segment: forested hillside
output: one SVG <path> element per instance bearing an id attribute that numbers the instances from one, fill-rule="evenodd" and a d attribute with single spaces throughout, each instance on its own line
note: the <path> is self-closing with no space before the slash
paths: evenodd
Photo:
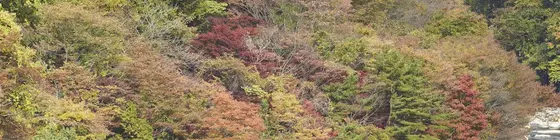
<path id="1" fill-rule="evenodd" d="M 0 139 L 14 140 L 118 140 L 129 139 L 146 140 L 227 139 L 250 140 L 256 139 L 363 140 L 453 139 L 460 140 L 497 139 L 511 140 L 523 138 L 530 115 L 542 107 L 558 107 L 560 103 L 554 85 L 560 86 L 560 3 L 555 0 L 266 0 L 0 0 Z"/>

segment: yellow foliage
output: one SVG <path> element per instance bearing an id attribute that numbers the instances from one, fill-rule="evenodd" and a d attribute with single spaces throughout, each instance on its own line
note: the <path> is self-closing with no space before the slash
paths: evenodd
<path id="1" fill-rule="evenodd" d="M 49 105 L 48 106 L 48 112 L 44 115 L 54 117 L 63 122 L 66 124 L 73 124 L 79 122 L 86 122 L 91 121 L 95 118 L 95 114 L 93 113 L 88 109 L 86 109 L 84 103 L 80 103 L 76 104 L 70 101 L 62 99 L 57 99 L 51 103 L 54 103 Z"/>
<path id="2" fill-rule="evenodd" d="M 267 123 L 270 130 L 280 134 L 276 136 L 276 138 L 283 139 L 328 139 L 328 133 L 331 132 L 331 129 L 323 127 L 323 124 L 317 124 L 323 122 L 322 118 L 317 118 L 313 116 L 305 114 L 302 106 L 296 96 L 298 80 L 291 76 L 283 75 L 281 76 L 271 76 L 266 79 L 269 82 L 268 85 L 272 86 L 272 91 L 270 94 L 269 102 L 270 106 L 269 114 L 264 114 L 264 118 L 268 121 Z"/>
<path id="3" fill-rule="evenodd" d="M 0 55 L 4 55 L 8 57 L 7 64 L 14 63 L 19 67 L 26 66 L 31 66 L 33 63 L 32 59 L 35 55 L 35 50 L 20 45 L 21 35 L 21 27 L 16 24 L 14 15 L 10 14 L 5 11 L 0 11 Z M 0 56 L 0 61 L 2 58 Z"/>

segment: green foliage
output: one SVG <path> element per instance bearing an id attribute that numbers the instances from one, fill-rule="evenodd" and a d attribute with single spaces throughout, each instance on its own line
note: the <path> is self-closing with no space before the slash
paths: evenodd
<path id="1" fill-rule="evenodd" d="M 203 19 L 208 16 L 212 15 L 216 16 L 217 15 L 225 15 L 225 10 L 228 5 L 227 3 L 223 3 L 217 2 L 213 0 L 195 0 L 197 4 L 196 9 L 193 11 L 192 12 L 190 16 L 194 18 L 199 20 Z"/>
<path id="2" fill-rule="evenodd" d="M 361 58 L 367 57 L 366 56 L 368 52 L 368 48 L 365 41 L 360 39 L 349 39 L 351 40 L 346 40 L 336 45 L 334 49 L 332 50 L 332 54 L 335 60 L 338 62 L 345 64 L 355 64 Z"/>
<path id="3" fill-rule="evenodd" d="M 94 114 L 89 110 L 85 108 L 83 103 L 77 104 L 72 103 L 68 101 L 62 100 L 59 108 L 53 109 L 46 113 L 46 116 L 55 115 L 55 117 L 61 121 L 65 121 L 74 123 L 79 122 L 86 122 L 91 121 L 95 118 L 95 114 Z"/>
<path id="4" fill-rule="evenodd" d="M 433 125 L 438 125 L 435 121 L 435 117 L 446 114 L 440 114 L 436 115 L 442 107 L 443 95 L 433 92 L 422 72 L 423 62 L 420 60 L 410 57 L 404 55 L 392 50 L 387 50 L 377 54 L 371 65 L 367 67 L 371 73 L 377 73 L 381 81 L 388 84 L 391 89 L 390 110 L 389 130 L 395 138 L 400 139 L 426 138 L 433 137 L 426 134 L 427 129 Z"/>
<path id="5" fill-rule="evenodd" d="M 177 8 L 169 5 L 165 3 L 154 1 L 155 2 L 147 1 L 137 1 L 134 7 L 136 13 L 130 13 L 133 17 L 133 19 L 136 23 L 137 29 L 141 34 L 152 42 L 160 49 L 167 51 L 171 51 L 166 48 L 178 46 L 182 47 L 185 45 L 195 36 L 194 32 L 194 28 L 189 27 L 185 24 L 191 21 L 190 17 L 185 16 L 179 13 Z"/>
<path id="6" fill-rule="evenodd" d="M 4 55 L 4 57 L 0 56 L 0 60 L 4 61 L 0 63 L 0 68 L 5 67 L 2 65 L 16 65 L 19 67 L 25 66 L 29 66 L 33 65 L 33 58 L 35 55 L 35 50 L 20 45 L 21 35 L 21 27 L 15 23 L 14 16 L 4 11 L 0 11 L 0 24 L 1 22 L 0 30 L 1 34 L 0 41 L 0 55 Z"/>
<path id="7" fill-rule="evenodd" d="M 351 119 L 362 125 L 384 125 L 383 116 L 379 115 L 384 111 L 383 109 L 389 102 L 386 96 L 387 88 L 385 84 L 381 81 L 375 81 L 377 77 L 372 75 L 368 77 L 363 71 L 359 74 L 354 72 L 349 75 L 342 83 L 332 83 L 322 87 L 323 91 L 330 98 L 332 110 L 328 113 L 330 118 L 337 122 L 345 122 Z"/>
<path id="8" fill-rule="evenodd" d="M 496 37 L 500 42 L 506 49 L 518 51 L 522 53 L 528 52 L 532 48 L 528 46 L 540 45 L 545 39 L 547 25 L 544 22 L 550 14 L 550 11 L 544 9 L 536 8 L 528 8 L 519 10 L 505 9 L 501 10 L 496 18 L 491 21 L 497 27 L 496 33 Z M 524 56 L 521 56 L 523 60 Z"/>
<path id="9" fill-rule="evenodd" d="M 517 0 L 514 2 L 514 6 L 520 8 L 539 7 L 543 6 L 543 0 Z"/>
<path id="10" fill-rule="evenodd" d="M 270 126 L 267 126 L 268 131 L 272 131 L 276 135 L 282 135 L 282 133 L 291 133 L 295 131 L 301 131 L 302 128 L 298 128 L 296 127 L 301 114 L 303 111 L 299 102 L 295 94 L 290 94 L 288 90 L 284 87 L 285 83 L 289 77 L 270 77 L 266 80 L 274 87 L 270 95 L 270 99 L 268 102 L 269 106 L 272 107 L 268 112 L 271 113 L 266 115 L 268 117 L 263 120 L 268 121 L 264 124 L 270 124 Z"/>
<path id="11" fill-rule="evenodd" d="M 144 140 L 153 139 L 152 132 L 152 127 L 148 122 L 148 121 L 142 118 L 138 117 L 138 112 L 135 104 L 133 103 L 127 103 L 125 110 L 120 114 L 121 124 L 122 128 L 124 129 L 123 138 L 128 139 L 133 139 Z"/>
<path id="12" fill-rule="evenodd" d="M 226 11 L 225 11 L 228 4 L 223 2 L 219 2 L 215 0 L 165 0 L 165 3 L 169 4 L 169 5 L 177 8 L 178 12 L 185 16 L 186 19 L 192 21 L 191 23 L 199 25 L 206 26 L 207 24 L 206 18 L 214 16 L 224 16 L 226 15 Z M 163 3 L 160 1 L 153 1 L 153 3 Z"/>
<path id="13" fill-rule="evenodd" d="M 355 96 L 360 93 L 360 92 L 357 86 L 358 86 L 358 79 L 359 81 L 357 74 L 351 74 L 341 83 L 333 83 L 329 85 L 323 87 L 323 92 L 324 90 L 333 102 L 344 102 L 348 103 L 352 101 Z"/>
<path id="14" fill-rule="evenodd" d="M 267 88 L 270 92 L 270 96 L 268 99 L 262 100 L 261 107 L 261 115 L 268 130 L 263 135 L 265 139 L 324 139 L 328 138 L 327 134 L 330 129 L 323 128 L 320 126 L 323 119 L 311 116 L 306 116 L 305 111 L 299 101 L 298 97 L 293 93 L 297 90 L 295 86 L 297 81 L 294 77 L 286 75 L 279 76 L 271 76 L 267 77 Z"/>
<path id="15" fill-rule="evenodd" d="M 493 1 L 485 0 L 465 0 L 465 4 L 471 5 L 470 6 L 470 8 L 471 10 L 484 15 L 490 18 L 494 11 L 500 8 L 504 7 L 507 0 L 491 0 Z"/>
<path id="16" fill-rule="evenodd" d="M 273 21 L 275 24 L 285 28 L 289 30 L 297 30 L 297 27 L 300 21 L 300 16 L 299 14 L 303 12 L 305 10 L 303 6 L 300 5 L 296 2 L 283 2 L 285 3 L 280 3 L 278 8 L 277 10 L 276 8 L 274 13 L 276 13 L 273 17 Z"/>
<path id="17" fill-rule="evenodd" d="M 452 36 L 477 35 L 482 35 L 486 34 L 487 29 L 487 25 L 484 19 L 477 15 L 469 11 L 455 10 L 450 11 L 436 15 L 428 25 L 427 24 L 426 30 L 429 32 L 440 35 L 441 37 Z"/>
<path id="18" fill-rule="evenodd" d="M 558 58 L 553 60 L 548 63 L 548 74 L 551 81 L 552 82 L 556 83 L 560 82 L 560 61 Z"/>
<path id="19" fill-rule="evenodd" d="M 558 26 L 558 14 L 555 10 L 542 7 L 544 1 L 521 0 L 515 2 L 515 8 L 506 8 L 497 10 L 497 17 L 491 20 L 493 25 L 496 26 L 496 37 L 505 48 L 509 50 L 515 50 L 519 57 L 518 59 L 538 70 L 548 73 L 548 75 L 541 77 L 544 83 L 552 82 L 553 83 L 557 83 L 560 79 L 558 75 L 558 57 L 557 53 L 560 49 L 558 46 L 558 30 L 560 26 Z"/>
<path id="20" fill-rule="evenodd" d="M 483 114 L 494 114 L 490 117 L 491 129 L 477 129 L 470 137 L 490 138 L 518 132 L 527 114 L 541 106 L 536 99 L 554 100 L 549 88 L 539 86 L 529 68 L 518 66 L 505 51 L 501 51 L 482 17 L 467 11 L 460 1 L 438 0 L 283 0 L 277 1 L 259 0 L 0 0 L 4 11 L 0 11 L 0 139 L 52 139 L 56 140 L 125 139 L 372 139 L 380 140 L 400 139 L 448 139 L 461 132 L 453 120 L 459 119 L 443 102 L 444 93 L 453 93 L 455 73 L 470 73 L 477 79 L 474 86 L 481 91 L 480 98 L 486 100 L 487 110 L 478 112 L 478 118 L 486 119 Z M 552 0 L 526 0 L 504 1 L 464 0 L 475 12 L 482 13 L 491 19 L 498 41 L 510 50 L 516 50 L 520 59 L 548 75 L 551 82 L 560 82 L 560 59 L 557 55 L 560 47 L 559 3 Z M 201 46 L 207 54 L 196 54 Z M 392 47 L 396 50 L 381 50 L 385 47 Z M 200 57 L 209 54 L 214 57 Z M 241 60 L 230 56 L 240 56 Z"/>
<path id="21" fill-rule="evenodd" d="M 254 86 L 242 87 L 246 94 L 247 93 L 249 95 L 256 96 L 260 98 L 261 99 L 268 99 L 270 96 L 270 94 L 263 90 L 260 86 L 256 85 L 252 85 Z"/>
<path id="22" fill-rule="evenodd" d="M 115 9 L 119 7 L 123 7 L 129 4 L 130 3 L 126 0 L 102 0 L 107 8 L 110 9 Z"/>
<path id="23" fill-rule="evenodd" d="M 78 139 L 78 137 L 75 129 L 73 128 L 69 128 L 63 127 L 53 123 L 51 123 L 46 126 L 38 130 L 37 134 L 33 137 L 33 140 L 74 140 Z"/>
<path id="24" fill-rule="evenodd" d="M 125 60 L 126 56 L 123 55 L 124 44 L 123 39 L 126 32 L 119 21 L 113 18 L 104 16 L 102 13 L 94 10 L 89 10 L 81 6 L 64 3 L 45 6 L 40 10 L 40 15 L 43 20 L 34 32 L 30 32 L 26 38 L 26 44 L 31 45 L 37 48 L 42 59 L 50 66 L 55 66 L 59 67 L 66 62 L 78 62 L 85 67 L 93 70 L 95 74 L 103 76 L 108 75 L 116 65 Z"/>
<path id="25" fill-rule="evenodd" d="M 262 80 L 254 67 L 246 67 L 242 62 L 242 61 L 232 57 L 224 57 L 216 59 L 210 60 L 203 62 L 202 66 L 201 66 L 199 74 L 205 79 L 210 80 L 215 80 L 221 83 L 229 90 L 235 93 L 239 93 L 244 91 L 242 87 L 248 87 L 256 85 L 263 85 Z"/>
<path id="26" fill-rule="evenodd" d="M 0 31 L 1 31 L 3 36 L 6 36 L 13 32 L 19 34 L 21 30 L 21 28 L 15 21 L 15 17 L 11 14 L 5 11 L 1 11 L 0 14 L 0 21 L 2 24 L 2 26 L 0 26 Z"/>
<path id="27" fill-rule="evenodd" d="M 331 52 L 330 51 L 334 49 L 334 42 L 329 33 L 324 31 L 318 31 L 320 32 L 316 32 L 313 36 L 314 40 L 314 44 L 317 48 L 318 49 L 318 53 L 322 56 L 329 56 Z"/>
<path id="28" fill-rule="evenodd" d="M 6 1 L 1 1 L 0 4 L 2 6 L 0 10 L 5 10 L 16 14 L 18 20 L 19 21 L 17 22 L 30 24 L 31 26 L 35 26 L 38 22 L 39 21 L 39 17 L 37 15 L 37 5 L 44 2 L 48 2 L 50 0 L 4 0 Z"/>
<path id="29" fill-rule="evenodd" d="M 549 41 L 556 43 L 556 45 L 560 44 L 560 13 L 555 13 L 549 18 L 544 22 L 548 25 L 547 32 Z"/>
<path id="30" fill-rule="evenodd" d="M 337 42 L 333 41 L 329 33 L 322 31 L 320 31 L 313 35 L 315 44 L 319 52 L 324 58 L 338 62 L 347 65 L 355 65 L 365 58 L 370 57 L 371 53 L 368 52 L 371 50 L 368 50 L 367 41 L 362 38 L 356 39 L 348 39 L 337 43 Z"/>
<path id="31" fill-rule="evenodd" d="M 356 9 L 355 13 L 356 17 L 354 19 L 359 22 L 367 24 L 374 23 L 379 23 L 383 21 L 387 18 L 387 14 L 386 11 L 392 7 L 395 6 L 395 0 L 353 0 L 351 3 L 354 8 Z"/>
<path id="32" fill-rule="evenodd" d="M 363 139 L 372 140 L 389 140 L 391 139 L 390 135 L 386 131 L 371 125 L 365 125 L 367 126 L 360 125 L 354 122 L 352 122 L 346 124 L 342 126 L 341 127 L 338 134 L 335 138 L 337 140 L 365 140 Z"/>
<path id="33" fill-rule="evenodd" d="M 26 85 L 21 85 L 12 90 L 12 91 L 8 96 L 8 101 L 10 102 L 11 106 L 15 108 L 23 111 L 25 115 L 30 115 L 34 114 L 37 110 L 37 106 L 35 103 L 35 98 L 40 91 L 33 87 L 34 86 Z"/>

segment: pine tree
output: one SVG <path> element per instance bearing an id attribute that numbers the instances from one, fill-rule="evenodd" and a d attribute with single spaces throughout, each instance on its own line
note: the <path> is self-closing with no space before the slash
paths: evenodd
<path id="1" fill-rule="evenodd" d="M 436 137 L 432 136 L 427 133 L 428 129 L 432 127 L 437 127 L 436 118 L 446 114 L 437 113 L 442 106 L 443 96 L 433 92 L 429 85 L 428 81 L 423 75 L 422 70 L 423 62 L 413 58 L 405 56 L 395 51 L 389 50 L 377 54 L 374 62 L 367 68 L 370 72 L 378 74 L 382 81 L 388 84 L 390 88 L 390 92 L 391 96 L 390 100 L 390 119 L 388 123 L 389 127 L 388 129 L 392 132 L 394 138 L 401 139 L 416 139 L 420 138 L 425 139 L 437 139 Z"/>

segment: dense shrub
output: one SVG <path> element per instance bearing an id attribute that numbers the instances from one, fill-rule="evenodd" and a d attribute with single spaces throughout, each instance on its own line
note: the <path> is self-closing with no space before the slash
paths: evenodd
<path id="1" fill-rule="evenodd" d="M 380 81 L 376 81 L 375 77 L 369 77 L 361 76 L 357 73 L 349 75 L 342 83 L 332 83 L 322 87 L 324 92 L 330 97 L 331 105 L 333 109 L 329 116 L 332 119 L 338 122 L 342 122 L 347 119 L 353 119 L 353 121 L 361 125 L 378 125 L 379 128 L 386 124 L 387 118 L 383 115 L 389 112 L 384 107 L 389 104 L 389 100 L 386 96 L 388 88 Z"/>
<path id="2" fill-rule="evenodd" d="M 128 13 L 136 18 L 132 19 L 135 21 L 137 31 L 145 37 L 151 42 L 159 49 L 167 53 L 171 53 L 170 47 L 183 47 L 190 42 L 191 39 L 195 36 L 194 32 L 195 28 L 189 27 L 185 24 L 191 20 L 193 20 L 178 13 L 178 8 L 171 6 L 166 3 L 146 1 L 135 1 L 135 5 L 134 8 L 136 13 Z"/>
<path id="3" fill-rule="evenodd" d="M 76 133 L 76 130 L 72 128 L 66 128 L 59 126 L 55 124 L 49 124 L 37 132 L 37 136 L 36 134 L 33 138 L 35 140 L 41 140 L 45 139 L 58 140 L 75 139 L 79 138 L 78 137 Z"/>
<path id="4" fill-rule="evenodd" d="M 112 68 L 116 67 L 120 62 L 126 59 L 123 53 L 124 39 L 124 35 L 127 31 L 123 28 L 121 23 L 116 19 L 111 17 L 105 16 L 98 11 L 84 8 L 86 7 L 65 3 L 60 4 L 43 6 L 39 14 L 42 19 L 40 26 L 36 26 L 36 30 L 30 30 L 26 33 L 25 44 L 32 46 L 37 49 L 39 54 L 43 61 L 51 67 L 60 67 L 66 62 L 77 62 L 88 69 L 92 69 L 95 74 L 105 76 L 112 72 Z"/>
<path id="5" fill-rule="evenodd" d="M 126 107 L 125 107 L 120 115 L 122 129 L 124 129 L 124 133 L 119 137 L 121 137 L 125 139 L 153 139 L 152 132 L 153 131 L 152 127 L 148 122 L 148 121 L 142 118 L 138 117 L 139 113 L 136 106 L 132 103 L 127 103 Z"/>
<path id="6" fill-rule="evenodd" d="M 8 12 L 15 13 L 17 18 L 17 21 L 21 23 L 30 24 L 28 25 L 34 26 L 38 23 L 39 19 L 40 19 L 37 14 L 38 9 L 37 6 L 40 3 L 48 1 L 46 0 L 37 0 L 39 1 L 33 0 L 16 0 L 14 1 L 4 1 L 0 2 L 1 8 L 0 6 L 0 10 L 4 10 Z"/>
<path id="7" fill-rule="evenodd" d="M 190 1 L 174 0 L 168 0 L 169 4 L 175 6 L 177 6 L 179 11 L 188 16 L 194 20 L 197 20 L 198 22 L 202 22 L 205 18 L 213 16 L 221 16 L 226 15 L 225 11 L 228 4 L 224 3 L 214 0 L 194 0 Z"/>
<path id="8" fill-rule="evenodd" d="M 363 63 L 362 59 L 366 59 L 372 56 L 371 55 L 370 50 L 367 50 L 368 46 L 366 41 L 362 38 L 358 39 L 350 39 L 344 40 L 340 42 L 334 42 L 327 32 L 319 32 L 314 35 L 314 41 L 319 52 L 324 58 L 338 62 L 343 64 L 353 66 L 355 67 L 361 64 L 358 63 Z"/>
<path id="9" fill-rule="evenodd" d="M 354 15 L 356 15 L 355 20 L 366 24 L 377 23 L 381 22 L 387 18 L 387 14 L 385 10 L 383 9 L 389 9 L 393 6 L 394 6 L 395 1 L 393 0 L 378 0 L 374 1 L 362 0 L 353 0 L 351 3 L 355 11 Z"/>
<path id="10" fill-rule="evenodd" d="M 261 107 L 262 115 L 268 130 L 264 133 L 265 137 L 269 137 L 275 139 L 311 139 L 315 138 L 320 139 L 325 139 L 329 138 L 328 133 L 332 130 L 325 127 L 322 118 L 316 118 L 311 114 L 307 114 L 304 107 L 298 99 L 295 93 L 297 90 L 297 79 L 290 76 L 283 75 L 281 76 L 271 76 L 267 78 L 267 88 L 265 88 L 271 92 L 265 92 L 265 97 Z"/>
<path id="11" fill-rule="evenodd" d="M 249 87 L 255 85 L 264 85 L 263 80 L 262 80 L 254 67 L 247 67 L 239 60 L 235 58 L 229 57 L 220 58 L 203 62 L 199 74 L 204 79 L 208 81 L 214 81 L 219 82 L 225 86 L 228 90 L 232 92 L 234 98 L 239 100 L 240 99 L 246 100 L 248 97 L 244 92 L 243 87 Z"/>
<path id="12" fill-rule="evenodd" d="M 0 69 L 6 68 L 10 66 L 19 66 L 17 67 L 26 66 L 32 66 L 33 62 L 33 58 L 36 54 L 35 50 L 25 47 L 20 44 L 21 36 L 21 32 L 22 30 L 20 26 L 16 24 L 14 16 L 4 11 L 0 11 L 0 23 L 3 23 L 0 27 L 1 40 L 0 41 Z"/>
<path id="13" fill-rule="evenodd" d="M 354 140 L 361 139 L 368 139 L 383 140 L 387 140 L 391 139 L 390 134 L 389 134 L 385 131 L 374 126 L 370 125 L 363 126 L 354 122 L 350 122 L 345 125 L 343 125 L 337 133 L 335 139 L 340 140 L 345 140 L 350 139 Z"/>
<path id="14" fill-rule="evenodd" d="M 432 33 L 437 34 L 443 37 L 450 36 L 478 35 L 482 35 L 486 34 L 487 30 L 487 24 L 483 18 L 469 11 L 455 9 L 450 11 L 436 15 L 432 21 L 427 25 L 426 30 Z"/>
<path id="15" fill-rule="evenodd" d="M 475 12 L 479 13 L 491 18 L 492 16 L 493 18 L 493 12 L 499 8 L 503 8 L 508 0 L 498 0 L 494 1 L 478 0 L 466 0 L 465 3 L 466 4 L 470 5 L 470 9 Z"/>

